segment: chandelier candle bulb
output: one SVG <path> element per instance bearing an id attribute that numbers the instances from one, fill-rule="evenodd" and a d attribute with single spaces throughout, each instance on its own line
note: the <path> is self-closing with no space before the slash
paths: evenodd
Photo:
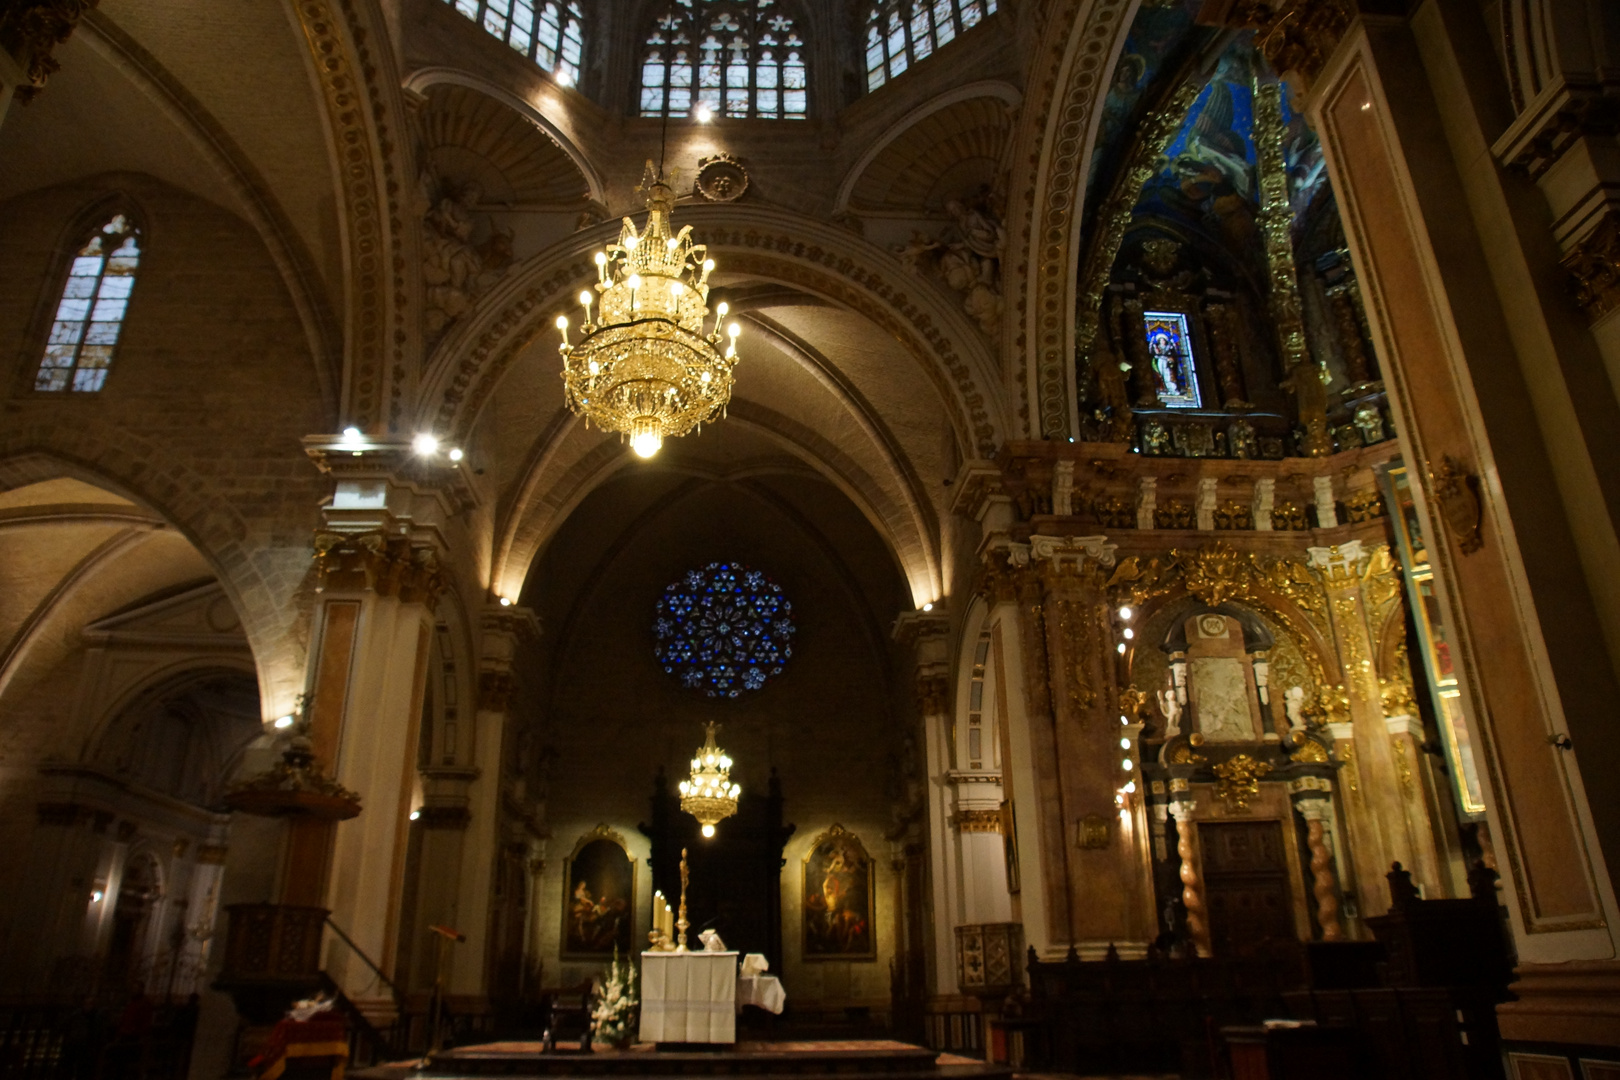
<path id="1" fill-rule="evenodd" d="M 716 723 L 706 724 L 706 741 L 691 762 L 691 777 L 679 784 L 682 810 L 692 815 L 701 824 L 703 837 L 712 837 L 717 823 L 737 812 L 740 785 L 731 783 L 728 775 L 733 761 L 715 743 Z"/>

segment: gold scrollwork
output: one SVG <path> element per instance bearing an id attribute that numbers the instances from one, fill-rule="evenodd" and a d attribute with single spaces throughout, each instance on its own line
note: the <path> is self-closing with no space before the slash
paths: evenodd
<path id="1" fill-rule="evenodd" d="M 1231 812 L 1239 813 L 1247 811 L 1250 801 L 1259 795 L 1259 780 L 1274 769 L 1270 763 L 1258 761 L 1246 754 L 1240 753 L 1227 761 L 1214 765 L 1213 770 L 1220 779 L 1215 793 Z"/>

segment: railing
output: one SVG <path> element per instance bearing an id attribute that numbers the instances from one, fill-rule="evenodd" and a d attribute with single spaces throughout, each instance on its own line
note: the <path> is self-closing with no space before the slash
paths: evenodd
<path id="1" fill-rule="evenodd" d="M 188 1071 L 195 1031 L 196 1011 L 186 1006 L 132 1013 L 128 1008 L 121 1017 L 93 1006 L 57 1004 L 0 1005 L 0 1080 L 184 1080 Z"/>

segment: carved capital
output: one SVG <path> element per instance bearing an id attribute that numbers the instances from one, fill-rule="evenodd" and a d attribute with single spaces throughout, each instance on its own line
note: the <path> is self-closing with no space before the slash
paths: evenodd
<path id="1" fill-rule="evenodd" d="M 508 708 L 511 695 L 517 682 L 511 670 L 486 669 L 480 672 L 478 706 L 481 711 L 504 713 Z"/>
<path id="2" fill-rule="evenodd" d="M 317 591 L 371 591 L 380 596 L 393 596 L 406 603 L 421 603 L 432 609 L 446 584 L 435 551 L 429 547 L 412 545 L 408 539 L 388 537 L 380 531 L 349 533 L 317 531 L 313 540 L 317 573 Z"/>
<path id="3" fill-rule="evenodd" d="M 59 70 L 60 65 L 52 55 L 55 47 L 66 42 L 86 12 L 96 6 L 97 0 L 11 0 L 0 7 L 0 45 L 14 57 L 29 83 L 17 88 L 16 95 L 20 102 L 27 103 L 44 87 L 50 75 Z"/>
<path id="4" fill-rule="evenodd" d="M 1114 567 L 1117 544 L 1109 543 L 1104 535 L 1083 537 L 1035 535 L 1030 537 L 1027 553 L 1027 559 L 1076 570 L 1080 569 L 1089 561 L 1106 568 Z"/>
<path id="5" fill-rule="evenodd" d="M 1570 285 L 1576 301 L 1590 320 L 1595 321 L 1620 306 L 1620 224 L 1614 212 L 1605 215 L 1597 226 L 1562 258 L 1561 263 L 1571 276 Z"/>
<path id="6" fill-rule="evenodd" d="M 966 833 L 976 832 L 985 833 L 999 833 L 1002 829 L 1002 814 L 1000 810 L 992 809 L 962 809 L 954 815 L 954 822 L 959 832 Z"/>
<path id="7" fill-rule="evenodd" d="M 918 676 L 915 685 L 915 690 L 919 711 L 924 716 L 935 716 L 942 715 L 947 711 L 949 698 L 949 680 L 942 674 L 927 674 Z"/>

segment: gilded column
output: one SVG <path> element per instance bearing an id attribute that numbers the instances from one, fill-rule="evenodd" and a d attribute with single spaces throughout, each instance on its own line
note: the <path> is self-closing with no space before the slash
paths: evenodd
<path id="1" fill-rule="evenodd" d="M 1283 146 L 1284 134 L 1281 104 L 1281 83 L 1257 81 L 1254 88 L 1254 127 L 1260 195 L 1259 223 L 1264 240 L 1270 278 L 1269 303 L 1284 367 L 1288 374 L 1284 385 L 1294 393 L 1303 437 L 1302 449 L 1310 456 L 1323 456 L 1334 452 L 1326 421 L 1328 373 L 1324 365 L 1311 357 L 1307 343 L 1291 237 L 1293 218 Z"/>
<path id="2" fill-rule="evenodd" d="M 1025 579 L 1039 582 L 1047 669 L 1056 786 L 1054 808 L 1061 816 L 1069 939 L 1080 956 L 1101 957 L 1112 943 L 1122 954 L 1145 950 L 1156 932 L 1147 824 L 1133 799 L 1122 812 L 1115 799 L 1126 781 L 1140 778 L 1136 771 L 1123 768 L 1128 751 L 1121 751 L 1115 649 L 1103 585 L 1107 569 L 1114 565 L 1114 546 L 1101 536 L 1065 537 L 1034 535 L 1024 551 L 1015 551 L 1014 561 L 1026 561 Z"/>

